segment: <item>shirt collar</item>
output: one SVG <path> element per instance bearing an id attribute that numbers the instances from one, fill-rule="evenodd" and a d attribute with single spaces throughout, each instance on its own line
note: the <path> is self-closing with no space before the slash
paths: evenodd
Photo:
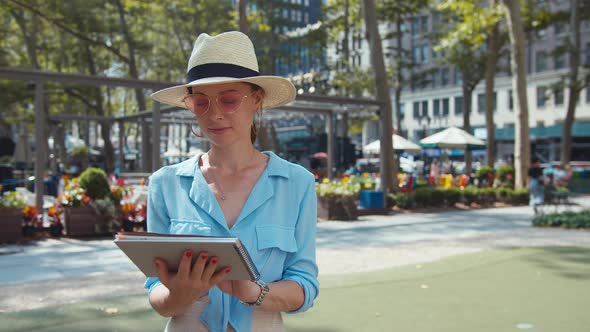
<path id="1" fill-rule="evenodd" d="M 288 162 L 277 156 L 274 152 L 270 151 L 266 151 L 262 152 L 269 156 L 269 162 L 267 166 L 267 172 L 268 176 L 279 176 L 289 178 L 289 168 Z M 177 170 L 175 174 L 179 176 L 187 176 L 194 177 L 195 173 L 195 168 L 197 165 L 199 159 L 203 153 L 201 153 L 193 157 L 178 164 L 177 165 Z"/>

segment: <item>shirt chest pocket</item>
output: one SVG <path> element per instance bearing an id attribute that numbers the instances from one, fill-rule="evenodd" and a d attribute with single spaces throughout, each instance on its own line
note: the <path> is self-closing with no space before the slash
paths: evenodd
<path id="1" fill-rule="evenodd" d="M 201 235 L 212 235 L 212 229 L 210 224 L 202 220 L 198 219 L 170 219 L 170 228 L 169 230 L 170 234 L 178 234 Z"/>
<path id="2" fill-rule="evenodd" d="M 291 227 L 272 225 L 258 225 L 256 228 L 256 237 L 257 251 L 254 258 L 255 263 L 264 280 L 269 281 L 279 280 L 282 275 L 286 259 L 288 254 L 297 252 L 298 247 L 295 237 L 295 229 Z"/>

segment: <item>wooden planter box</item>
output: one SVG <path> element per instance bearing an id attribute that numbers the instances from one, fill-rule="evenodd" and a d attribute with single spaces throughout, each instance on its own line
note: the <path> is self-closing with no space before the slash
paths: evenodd
<path id="1" fill-rule="evenodd" d="M 356 200 L 352 197 L 318 197 L 318 217 L 322 219 L 333 220 L 337 220 L 350 221 L 357 220 L 358 214 L 358 210 Z"/>
<path id="2" fill-rule="evenodd" d="M 103 232 L 97 232 L 97 229 L 102 229 L 102 226 L 105 222 L 104 217 L 97 214 L 93 208 L 89 206 L 85 206 L 81 207 L 69 207 L 65 208 L 64 218 L 65 228 L 65 235 L 69 237 L 83 237 L 104 235 L 108 235 Z"/>
<path id="3" fill-rule="evenodd" d="M 0 243 L 14 243 L 19 242 L 23 239 L 22 232 L 22 209 L 11 208 L 9 209 L 0 209 Z"/>

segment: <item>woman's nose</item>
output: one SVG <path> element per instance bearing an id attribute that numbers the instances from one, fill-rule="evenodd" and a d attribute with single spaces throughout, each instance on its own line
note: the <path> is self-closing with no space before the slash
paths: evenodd
<path id="1" fill-rule="evenodd" d="M 222 110 L 219 106 L 217 102 L 216 98 L 212 98 L 212 99 L 210 102 L 210 107 L 209 111 L 211 116 L 215 118 L 221 119 L 224 115 Z"/>

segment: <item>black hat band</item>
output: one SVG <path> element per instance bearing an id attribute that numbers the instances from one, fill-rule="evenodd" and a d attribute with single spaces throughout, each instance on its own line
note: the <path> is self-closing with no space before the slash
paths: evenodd
<path id="1" fill-rule="evenodd" d="M 223 77 L 242 78 L 258 76 L 260 75 L 257 71 L 244 67 L 238 65 L 223 63 L 209 63 L 196 66 L 190 69 L 187 75 L 187 83 L 189 83 L 196 80 L 213 77 Z"/>

